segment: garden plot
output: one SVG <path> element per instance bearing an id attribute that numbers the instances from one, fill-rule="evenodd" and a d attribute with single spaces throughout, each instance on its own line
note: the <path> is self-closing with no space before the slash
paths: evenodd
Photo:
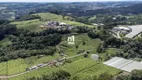
<path id="1" fill-rule="evenodd" d="M 137 62 L 132 60 L 128 60 L 123 58 L 117 57 L 115 57 L 103 63 L 105 64 L 112 67 L 122 70 L 129 72 L 131 72 L 133 70 L 138 69 L 138 70 L 142 69 L 142 63 L 141 62 Z"/>

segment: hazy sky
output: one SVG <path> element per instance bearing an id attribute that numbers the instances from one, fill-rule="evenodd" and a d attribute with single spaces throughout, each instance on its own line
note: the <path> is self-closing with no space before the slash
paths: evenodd
<path id="1" fill-rule="evenodd" d="M 84 2 L 85 1 L 85 2 L 98 1 L 136 1 L 136 0 L 0 0 L 0 2 Z M 142 0 L 137 0 L 138 1 L 142 1 Z"/>

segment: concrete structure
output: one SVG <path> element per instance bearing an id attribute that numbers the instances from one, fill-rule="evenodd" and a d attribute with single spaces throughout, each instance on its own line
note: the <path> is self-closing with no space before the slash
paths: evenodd
<path id="1" fill-rule="evenodd" d="M 92 23 L 93 26 L 104 26 L 104 24 L 102 23 Z"/>
<path id="2" fill-rule="evenodd" d="M 63 22 L 59 23 L 59 26 L 66 26 L 67 24 Z"/>
<path id="3" fill-rule="evenodd" d="M 122 58 L 118 57 L 113 57 L 113 58 L 103 63 L 105 64 L 112 67 L 122 70 L 129 72 L 131 72 L 133 70 L 137 69 L 138 70 L 142 70 L 142 63 L 140 62 L 135 61 Z"/>
<path id="4" fill-rule="evenodd" d="M 124 37 L 129 38 L 133 38 L 142 32 L 142 25 L 133 25 L 135 26 L 130 26 L 128 27 L 132 29 L 132 32 L 131 32 Z"/>
<path id="5" fill-rule="evenodd" d="M 94 23 L 91 24 L 94 26 L 98 26 L 98 24 Z"/>
<path id="6" fill-rule="evenodd" d="M 113 30 L 118 31 L 131 31 L 131 28 L 127 27 L 119 26 L 121 27 L 114 27 Z"/>
<path id="7" fill-rule="evenodd" d="M 99 60 L 99 55 L 95 54 L 92 54 L 91 57 L 91 59 L 95 60 Z"/>
<path id="8" fill-rule="evenodd" d="M 118 32 L 123 34 L 127 34 L 131 32 L 133 30 L 131 28 L 124 26 L 118 26 L 120 27 L 115 27 L 111 30 L 115 33 L 119 33 Z"/>

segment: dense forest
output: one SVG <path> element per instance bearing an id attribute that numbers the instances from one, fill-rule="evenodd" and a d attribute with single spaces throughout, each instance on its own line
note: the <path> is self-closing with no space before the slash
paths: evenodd
<path id="1" fill-rule="evenodd" d="M 69 32 L 65 30 L 47 29 L 46 30 L 39 32 L 32 32 L 28 30 L 21 29 L 17 29 L 15 25 L 7 24 L 3 25 L 1 25 L 0 28 L 1 32 L 0 30 L 0 38 L 1 40 L 5 38 L 7 35 L 7 37 L 12 43 L 12 44 L 5 47 L 1 46 L 0 51 L 0 56 L 1 54 L 0 61 L 6 61 L 12 59 L 16 59 L 20 57 L 20 58 L 24 58 L 32 56 L 40 55 L 44 54 L 45 55 L 53 55 L 55 51 L 56 51 L 55 46 L 61 42 L 61 36 L 62 38 L 61 34 L 64 34 Z"/>
<path id="2" fill-rule="evenodd" d="M 141 6 L 141 2 L 128 2 L 122 3 L 124 2 L 118 2 L 117 4 L 114 2 L 107 2 L 103 3 L 99 2 L 95 2 L 89 3 L 89 2 L 87 3 L 43 3 L 45 4 L 41 3 L 11 3 L 13 4 L 7 3 L 2 3 L 0 4 L 2 8 L 0 11 L 1 15 L 0 14 L 0 18 L 4 20 L 8 20 L 10 18 L 16 18 L 16 19 L 21 17 L 22 16 L 35 13 L 48 12 L 59 14 L 63 14 L 75 16 L 93 16 L 97 14 L 130 14 L 128 13 L 135 14 L 140 14 L 142 11 L 140 10 Z M 37 7 L 38 6 L 40 7 Z"/>
<path id="3" fill-rule="evenodd" d="M 0 49 L 0 61 L 7 61 L 13 59 L 21 58 L 25 58 L 38 55 L 55 55 L 53 54 L 57 51 L 56 50 L 55 46 L 59 44 L 61 42 L 62 36 L 62 35 L 66 34 L 70 34 L 71 32 L 80 33 L 87 33 L 90 29 L 90 28 L 83 26 L 78 26 L 75 28 L 74 28 L 71 30 L 63 28 L 64 29 L 51 29 L 53 28 L 46 29 L 42 31 L 38 32 L 34 32 L 29 30 L 23 29 L 17 29 L 15 25 L 12 25 L 8 23 L 6 24 L 2 24 L 0 27 L 1 29 L 0 34 L 0 38 L 2 41 L 5 37 L 7 38 L 13 43 L 7 46 L 1 46 Z M 25 20 L 25 18 L 20 18 L 23 20 Z M 30 16 L 29 17 L 30 19 Z"/>

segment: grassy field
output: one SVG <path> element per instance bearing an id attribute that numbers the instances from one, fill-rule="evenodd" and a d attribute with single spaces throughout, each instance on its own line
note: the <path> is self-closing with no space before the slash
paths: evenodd
<path id="1" fill-rule="evenodd" d="M 53 56 L 47 56 L 39 58 L 38 57 L 38 56 L 28 58 L 24 59 L 21 59 L 11 60 L 7 62 L 1 63 L 0 64 L 0 69 L 2 69 L 2 65 L 3 65 L 7 66 L 7 63 L 8 63 L 8 70 L 7 67 L 4 68 L 7 68 L 2 71 L 4 72 L 0 72 L 0 75 L 6 75 L 8 72 L 8 75 L 18 73 L 23 72 L 27 69 L 26 68 L 36 65 L 40 63 L 46 62 L 60 57 L 58 53 L 58 50 L 57 53 Z M 63 41 L 59 46 L 59 49 L 60 47 L 61 51 L 65 51 L 64 52 L 68 57 L 71 56 L 77 55 L 77 52 L 80 50 L 85 49 L 83 50 L 93 49 L 97 48 L 97 47 L 101 41 L 98 39 L 93 39 L 93 40 L 89 38 L 87 34 L 78 34 L 80 35 L 76 35 L 75 39 L 75 45 L 72 45 L 68 45 L 67 41 Z M 7 39 L 3 41 L 1 41 L 1 45 L 5 45 L 8 41 Z M 86 43 L 86 45 L 82 45 L 83 41 L 87 42 Z M 80 46 L 78 47 L 80 48 L 76 49 L 75 46 L 76 45 Z M 83 57 L 79 57 L 78 59 L 82 58 Z M 64 39 L 65 40 L 66 40 L 65 36 Z M 17 69 L 18 67 L 18 71 Z M 94 51 L 95 53 L 95 50 Z"/>
<path id="2" fill-rule="evenodd" d="M 0 45 L 5 46 L 12 44 L 12 42 L 7 38 L 4 39 L 0 41 Z"/>
<path id="3" fill-rule="evenodd" d="M 41 19 L 45 21 L 55 21 L 64 22 L 70 25 L 75 26 L 84 26 L 93 27 L 95 26 L 85 24 L 83 23 L 73 21 L 71 20 L 75 20 L 74 19 L 68 16 L 65 16 L 64 19 L 62 15 L 58 15 L 50 13 L 38 13 L 40 14 L 35 14 L 33 15 L 37 15 L 41 16 Z"/>
<path id="4" fill-rule="evenodd" d="M 55 21 L 53 20 L 58 21 L 64 21 L 63 18 L 63 16 L 62 15 L 58 15 L 50 13 L 40 13 L 36 14 L 32 14 L 35 15 L 39 15 L 43 21 Z"/>
<path id="5" fill-rule="evenodd" d="M 59 46 L 60 50 L 62 51 L 69 56 L 71 56 L 76 55 L 79 50 L 83 50 L 87 51 L 88 50 L 92 50 L 92 52 L 97 50 L 96 49 L 102 41 L 99 39 L 93 39 L 89 38 L 87 34 L 77 34 L 79 35 L 75 35 L 75 44 L 73 45 L 68 45 L 68 41 L 67 43 L 66 38 L 65 39 Z M 85 45 L 83 45 L 83 42 L 85 42 Z M 78 46 L 78 48 L 75 47 Z"/>
<path id="6" fill-rule="evenodd" d="M 57 67 L 47 67 L 41 68 L 37 70 L 32 71 L 26 74 L 21 75 L 16 77 L 11 78 L 8 80 L 26 80 L 26 78 L 33 77 L 33 76 L 38 77 L 42 75 L 47 75 L 59 70 L 64 70 L 70 72 L 72 76 L 72 78 L 76 77 L 76 76 L 80 78 L 77 80 L 82 80 L 86 78 L 94 76 L 98 76 L 103 73 L 106 72 L 107 72 L 110 74 L 115 75 L 121 72 L 120 70 L 109 67 L 105 65 L 100 62 L 94 61 L 90 59 L 90 55 L 92 54 L 96 54 L 96 49 L 102 41 L 99 39 L 93 39 L 89 38 L 87 34 L 76 34 L 75 37 L 75 44 L 73 45 L 68 45 L 67 38 L 68 37 L 73 35 L 71 34 L 67 34 L 69 35 L 64 35 L 64 36 L 61 43 L 56 47 L 60 48 L 58 49 L 54 56 L 45 56 L 43 57 L 35 56 L 24 59 L 21 59 L 11 60 L 7 62 L 0 63 L 0 75 L 10 75 L 19 73 L 23 72 L 28 68 L 35 65 L 53 60 L 61 57 L 59 56 L 58 52 L 60 51 L 63 51 L 67 56 L 68 57 L 72 56 L 77 55 L 77 54 L 79 50 L 83 50 L 88 51 L 86 50 L 91 50 L 88 58 L 84 58 L 84 55 L 71 59 L 71 63 L 67 63 L 61 66 Z M 42 20 L 37 19 L 33 20 L 21 21 L 12 22 L 11 24 L 14 24 L 19 28 L 27 29 L 33 31 L 42 31 L 42 30 L 39 26 L 42 24 L 46 23 L 49 21 L 57 21 L 64 22 L 71 25 L 76 26 L 83 26 L 94 27 L 94 26 L 81 23 L 73 21 L 70 20 L 73 18 L 66 16 L 63 20 L 63 16 L 49 13 L 39 13 L 38 15 L 42 17 L 41 18 Z M 4 39 L 6 40 L 0 41 L 1 46 L 2 45 L 7 45 L 12 43 L 8 41 L 10 40 Z M 118 49 L 107 49 L 107 52 L 111 54 L 116 53 L 114 52 Z M 103 56 L 105 59 L 105 53 L 102 53 L 101 56 Z M 85 42 L 85 45 L 83 45 L 83 42 Z M 75 47 L 78 46 L 78 48 Z M 37 15 L 37 14 L 33 14 L 36 15 Z"/>
<path id="7" fill-rule="evenodd" d="M 94 21 L 96 18 L 96 16 L 93 16 L 87 20 L 91 21 Z"/>
<path id="8" fill-rule="evenodd" d="M 106 61 L 104 60 L 108 57 L 105 56 L 110 56 L 111 58 L 111 56 L 116 54 L 116 53 L 121 51 L 121 49 L 113 48 L 107 48 L 105 52 L 106 53 L 100 53 L 100 57 L 101 56 L 103 60 L 101 61 Z"/>
<path id="9" fill-rule="evenodd" d="M 42 22 L 38 19 L 34 19 L 36 20 L 32 20 L 22 21 L 13 22 L 10 24 L 14 24 L 18 27 L 16 28 L 20 28 L 27 29 L 33 31 L 41 31 L 42 30 L 39 26 L 44 22 Z"/>
<path id="10" fill-rule="evenodd" d="M 65 65 L 58 67 L 46 67 L 33 71 L 23 75 L 16 77 L 8 79 L 11 80 L 25 80 L 25 78 L 28 78 L 33 76 L 38 77 L 41 75 L 50 74 L 55 71 L 62 70 L 63 70 L 67 71 L 71 73 L 72 77 L 77 76 L 80 78 L 77 80 L 82 80 L 86 77 L 92 76 L 96 75 L 94 76 L 98 76 L 102 73 L 107 72 L 110 74 L 115 75 L 121 72 L 120 70 L 112 68 L 113 67 L 109 67 L 101 63 L 99 63 L 95 61 L 91 60 L 87 58 L 83 58 L 85 59 L 82 59 L 75 61 L 71 63 L 69 63 Z M 84 64 L 85 63 L 87 64 Z"/>
<path id="11" fill-rule="evenodd" d="M 59 55 L 57 54 L 53 56 L 45 56 L 40 58 L 37 56 L 32 57 L 24 59 L 21 59 L 11 60 L 7 62 L 0 63 L 0 75 L 10 75 L 20 73 L 26 71 L 26 68 L 28 68 L 35 65 L 46 62 L 50 61 L 54 59 L 58 58 Z"/>
<path id="12" fill-rule="evenodd" d="M 0 75 L 6 75 L 7 73 L 7 63 L 0 63 Z"/>
<path id="13" fill-rule="evenodd" d="M 37 56 L 32 57 L 24 59 L 21 59 L 11 60 L 7 62 L 0 63 L 0 75 L 7 75 L 7 74 L 9 75 L 18 73 L 23 72 L 27 69 L 25 68 L 29 68 L 30 67 L 41 63 L 50 61 L 56 59 L 60 57 L 58 53 L 58 50 L 57 53 L 53 56 L 45 56 L 40 58 Z M 57 46 L 60 48 L 60 51 L 63 51 L 68 57 L 71 56 L 77 55 L 78 51 L 81 50 L 91 50 L 89 56 L 92 54 L 96 54 L 96 52 L 97 54 L 96 49 L 102 41 L 99 39 L 93 39 L 89 38 L 87 34 L 79 34 L 75 35 L 75 45 L 68 45 L 67 40 L 66 42 L 66 37 L 67 39 L 68 35 L 65 35 L 63 38 L 63 42 L 60 42 L 62 43 Z M 115 53 L 119 50 L 118 49 L 110 48 L 111 49 L 107 49 L 107 51 L 110 55 Z M 85 58 L 82 56 L 78 56 L 80 57 L 77 57 L 73 59 L 70 60 L 75 61 Z M 6 45 L 6 41 L 7 42 L 11 43 L 6 39 L 5 40 L 0 42 L 2 46 L 3 45 Z M 102 56 L 104 59 L 105 57 L 105 53 L 103 53 L 99 55 Z M 81 44 L 85 41 L 86 44 L 85 45 Z M 78 48 L 75 47 L 77 44 Z M 6 67 L 3 67 L 4 66 Z"/>
<path id="14" fill-rule="evenodd" d="M 44 74 L 50 74 L 55 71 L 62 70 L 63 70 L 67 71 L 71 73 L 72 77 L 73 78 L 77 76 L 80 78 L 77 80 L 83 80 L 83 79 L 91 77 L 95 75 L 95 76 L 99 76 L 100 74 L 108 71 L 109 73 L 110 74 L 115 75 L 119 73 L 121 71 L 105 65 L 100 62 L 97 62 L 90 59 L 90 55 L 96 53 L 96 49 L 102 41 L 99 39 L 93 39 L 89 38 L 87 34 L 76 34 L 75 37 L 75 45 L 70 45 L 69 46 L 66 40 L 69 35 L 64 35 L 63 40 L 58 46 L 62 52 L 63 50 L 64 52 L 68 57 L 71 56 L 77 55 L 77 53 L 78 51 L 83 49 L 86 50 L 91 50 L 88 58 L 84 58 L 84 56 L 79 56 L 75 58 L 71 59 L 71 63 L 66 63 L 65 65 L 57 67 L 47 67 L 41 68 L 37 70 L 32 71 L 26 74 L 21 75 L 13 78 L 10 78 L 10 80 L 24 80 L 28 77 L 30 77 L 34 76 L 38 77 Z M 11 60 L 7 62 L 0 63 L 0 75 L 10 75 L 19 73 L 23 72 L 28 68 L 35 65 L 46 62 L 59 58 L 61 58 L 60 57 L 57 50 L 57 53 L 53 56 L 45 56 L 43 57 L 35 56 L 24 59 L 21 59 Z M 118 50 L 116 49 L 111 48 L 106 51 L 111 54 L 116 53 L 114 52 Z M 85 41 L 86 44 L 85 45 L 81 44 Z M 100 54 L 105 57 L 105 53 Z M 79 46 L 76 50 L 76 45 Z"/>
<path id="15" fill-rule="evenodd" d="M 47 23 L 49 21 L 55 21 L 64 22 L 73 26 L 82 26 L 93 27 L 95 26 L 85 24 L 83 23 L 72 21 L 71 22 L 72 18 L 68 16 L 64 16 L 66 17 L 64 19 L 62 15 L 58 15 L 50 13 L 38 13 L 39 16 L 41 17 L 41 20 L 37 19 L 32 20 L 20 21 L 11 22 L 11 24 L 14 24 L 18 27 L 16 28 L 20 28 L 27 29 L 33 31 L 39 31 L 44 30 L 40 28 L 40 25 L 43 24 Z M 33 14 L 33 15 L 37 15 L 37 14 Z"/>

